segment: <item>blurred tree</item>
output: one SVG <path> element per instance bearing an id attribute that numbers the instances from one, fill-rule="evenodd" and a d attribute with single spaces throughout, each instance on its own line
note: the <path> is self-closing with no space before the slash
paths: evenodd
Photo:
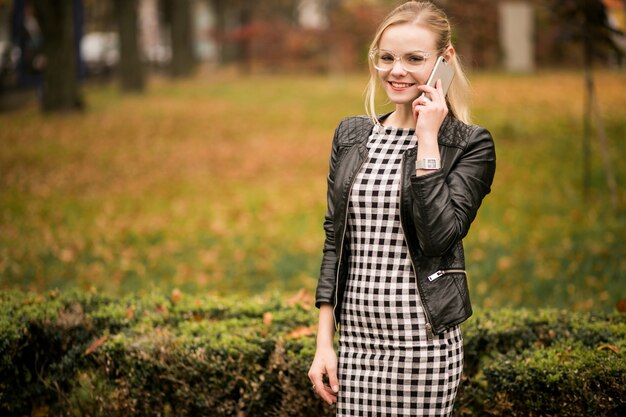
<path id="1" fill-rule="evenodd" d="M 484 68 L 496 66 L 499 62 L 498 29 L 498 4 L 501 0 L 474 0 L 470 1 L 460 0 L 441 1 L 434 2 L 445 11 L 452 21 L 453 27 L 453 41 L 464 63 L 476 68 Z"/>
<path id="2" fill-rule="evenodd" d="M 241 72 L 248 73 L 252 71 L 253 57 L 253 41 L 263 29 L 264 24 L 269 23 L 278 12 L 276 7 L 275 0 L 268 1 L 263 4 L 250 0 L 212 0 L 212 4 L 216 12 L 218 37 L 222 43 L 222 62 L 226 62 L 230 58 L 238 64 Z M 258 9 L 264 5 L 273 12 L 263 22 L 259 20 Z"/>
<path id="3" fill-rule="evenodd" d="M 237 39 L 240 28 L 239 18 L 240 19 L 239 11 L 241 0 L 208 0 L 215 14 L 215 31 L 214 35 L 219 48 L 218 57 L 220 64 L 224 64 L 238 61 L 241 55 Z"/>
<path id="4" fill-rule="evenodd" d="M 140 92 L 144 90 L 145 84 L 144 70 L 138 43 L 138 4 L 137 0 L 113 0 L 116 20 L 118 29 L 120 50 L 120 56 L 119 71 L 121 87 L 123 91 L 134 92 Z"/>
<path id="5" fill-rule="evenodd" d="M 224 42 L 226 27 L 226 20 L 227 0 L 208 0 L 212 8 L 215 15 L 215 23 L 214 36 L 217 43 L 218 51 L 218 60 L 220 64 L 221 64 L 227 61 L 226 56 L 227 55 L 225 46 Z"/>
<path id="6" fill-rule="evenodd" d="M 583 52 L 583 62 L 585 82 L 585 102 L 583 144 L 583 191 L 586 198 L 589 194 L 591 165 L 590 152 L 591 152 L 590 141 L 591 119 L 594 118 L 605 170 L 607 183 L 613 205 L 617 206 L 617 187 L 610 160 L 606 135 L 595 94 L 595 86 L 592 73 L 594 60 L 598 58 L 605 58 L 608 52 L 613 52 L 621 56 L 624 53 L 615 42 L 614 34 L 625 35 L 610 25 L 605 4 L 600 0 L 552 0 L 554 17 L 558 25 L 561 39 L 566 42 L 574 42 L 582 44 Z"/>
<path id="7" fill-rule="evenodd" d="M 172 55 L 170 65 L 170 74 L 174 77 L 183 77 L 191 75 L 194 69 L 196 62 L 193 48 L 191 8 L 191 0 L 161 0 L 160 4 L 164 20 L 170 31 Z"/>
<path id="8" fill-rule="evenodd" d="M 328 11 L 330 19 L 329 55 L 329 72 L 334 73 L 340 73 L 344 71 L 358 69 L 364 71 L 367 67 L 367 52 L 376 30 L 381 21 L 396 4 L 391 4 L 390 0 L 381 0 L 364 6 L 361 2 L 353 1 L 335 1 L 328 5 Z"/>
<path id="9" fill-rule="evenodd" d="M 252 23 L 253 17 L 253 10 L 254 2 L 247 0 L 239 0 L 239 17 L 240 31 L 239 29 L 237 40 L 239 56 L 240 68 L 244 73 L 250 73 L 252 66 L 252 40 L 254 33 L 254 27 Z"/>
<path id="10" fill-rule="evenodd" d="M 35 14 L 43 36 L 43 50 L 45 62 L 42 91 L 42 110 L 47 112 L 79 110 L 85 106 L 79 90 L 78 75 L 78 37 L 76 32 L 80 30 L 80 19 L 78 15 L 82 9 L 82 4 L 80 0 L 32 0 Z"/>

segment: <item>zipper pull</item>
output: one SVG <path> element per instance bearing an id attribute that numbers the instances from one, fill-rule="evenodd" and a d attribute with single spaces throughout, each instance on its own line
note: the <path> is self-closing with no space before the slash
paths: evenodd
<path id="1" fill-rule="evenodd" d="M 427 279 L 431 282 L 437 279 L 445 274 L 445 271 L 441 270 L 439 270 L 427 277 Z"/>
<path id="2" fill-rule="evenodd" d="M 427 339 L 428 341 L 432 341 L 434 337 L 434 333 L 433 333 L 431 324 L 427 322 L 425 328 L 426 326 Z"/>

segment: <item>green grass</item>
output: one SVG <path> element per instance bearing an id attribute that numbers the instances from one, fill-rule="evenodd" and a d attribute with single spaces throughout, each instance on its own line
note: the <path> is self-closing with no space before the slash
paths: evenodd
<path id="1" fill-rule="evenodd" d="M 40 116 L 35 104 L 0 117 L 0 287 L 42 291 L 54 288 L 93 288 L 113 294 L 179 288 L 185 292 L 238 293 L 244 295 L 314 289 L 320 260 L 328 153 L 334 127 L 346 115 L 363 113 L 364 74 L 330 79 L 322 76 L 242 77 L 225 73 L 205 73 L 185 82 L 153 80 L 146 95 L 121 96 L 113 86 L 85 88 L 89 111 L 82 115 Z M 626 223 L 624 194 L 626 146 L 626 74 L 605 72 L 598 75 L 599 97 L 620 193 L 618 207 L 611 207 L 596 138 L 592 143 L 592 189 L 585 202 L 582 197 L 582 75 L 575 73 L 550 73 L 516 76 L 494 73 L 473 75 L 475 121 L 492 131 L 499 158 L 494 186 L 465 242 L 473 302 L 481 307 L 551 306 L 582 310 L 613 310 L 616 302 L 626 296 Z"/>

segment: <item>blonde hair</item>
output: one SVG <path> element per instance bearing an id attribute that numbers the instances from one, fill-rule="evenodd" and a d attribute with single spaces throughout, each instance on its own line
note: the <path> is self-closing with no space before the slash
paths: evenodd
<path id="1" fill-rule="evenodd" d="M 404 24 L 414 24 L 422 26 L 436 35 L 436 47 L 438 55 L 442 55 L 448 47 L 452 46 L 451 39 L 451 29 L 449 21 L 445 13 L 431 2 L 425 1 L 410 1 L 401 5 L 389 13 L 378 28 L 369 49 L 370 55 L 378 46 L 382 35 L 387 28 L 393 25 Z M 455 52 L 449 63 L 455 68 L 455 75 L 446 97 L 449 110 L 453 117 L 465 123 L 470 123 L 469 101 L 470 89 L 469 82 Z M 367 114 L 373 119 L 374 123 L 378 123 L 375 107 L 375 95 L 379 77 L 370 58 L 369 63 L 370 77 L 366 91 L 365 105 Z"/>

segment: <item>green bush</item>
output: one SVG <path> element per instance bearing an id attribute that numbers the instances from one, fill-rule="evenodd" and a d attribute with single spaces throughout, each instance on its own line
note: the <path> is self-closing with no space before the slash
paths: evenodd
<path id="1" fill-rule="evenodd" d="M 577 313 L 546 309 L 537 311 L 525 310 L 502 310 L 480 311 L 464 325 L 465 356 L 464 381 L 455 405 L 459 415 L 520 416 L 622 416 L 626 411 L 626 315 Z"/>
<path id="2" fill-rule="evenodd" d="M 0 414 L 10 416 L 39 415 L 92 416 L 174 416 L 210 415 L 217 416 L 331 416 L 334 412 L 313 395 L 306 374 L 315 350 L 314 329 L 317 311 L 305 302 L 291 303 L 277 298 L 246 301 L 175 294 L 169 297 L 157 294 L 114 298 L 92 293 L 64 293 L 32 294 L 21 292 L 5 292 L 0 298 Z M 525 416 L 541 415 L 578 416 L 619 416 L 626 410 L 626 316 L 614 314 L 599 315 L 546 310 L 492 310 L 478 313 L 463 326 L 466 353 L 464 381 L 456 402 L 456 415 Z"/>

